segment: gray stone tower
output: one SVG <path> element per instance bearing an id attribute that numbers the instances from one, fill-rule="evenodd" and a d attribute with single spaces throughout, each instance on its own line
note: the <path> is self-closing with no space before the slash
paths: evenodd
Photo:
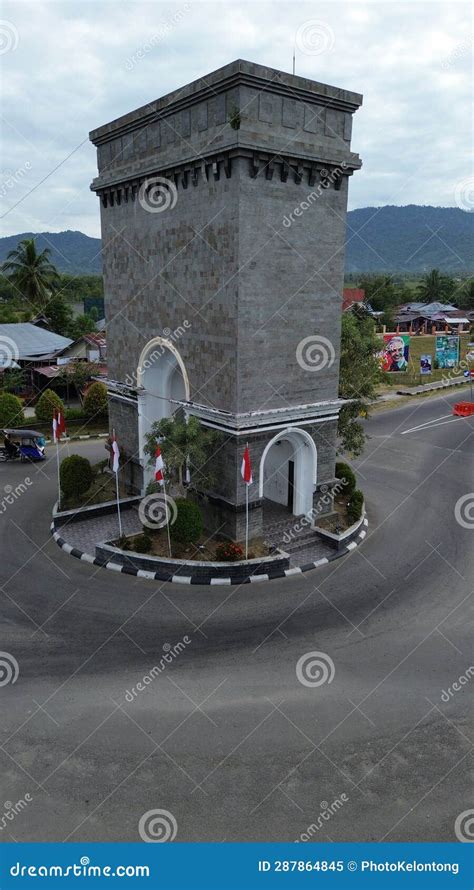
<path id="1" fill-rule="evenodd" d="M 363 100 L 360 95 L 248 62 L 239 60 L 91 132 L 90 138 L 97 147 L 99 173 L 91 187 L 100 196 L 108 347 L 110 415 L 128 459 L 129 486 L 142 492 L 151 472 L 143 452 L 146 434 L 155 420 L 173 413 L 179 406 L 226 435 L 213 460 L 217 482 L 213 491 L 205 492 L 206 526 L 239 541 L 244 536 L 245 490 L 239 471 L 245 444 L 249 442 L 254 482 L 249 491 L 251 532 L 261 534 L 265 512 L 276 508 L 298 515 L 306 513 L 334 481 L 337 416 L 342 403 L 338 399 L 339 350 L 348 180 L 361 161 L 350 149 L 352 116 Z"/>

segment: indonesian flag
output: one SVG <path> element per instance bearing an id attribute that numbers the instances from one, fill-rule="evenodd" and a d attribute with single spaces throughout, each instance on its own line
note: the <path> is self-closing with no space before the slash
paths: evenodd
<path id="1" fill-rule="evenodd" d="M 62 414 L 59 410 L 55 409 L 54 412 L 52 424 L 53 435 L 53 439 L 54 443 L 59 442 L 62 434 L 66 432 L 66 427 L 64 418 Z"/>
<path id="2" fill-rule="evenodd" d="M 164 476 L 163 472 L 165 467 L 162 455 L 161 454 L 161 450 L 159 446 L 157 446 L 155 454 L 155 480 L 164 486 Z"/>
<path id="3" fill-rule="evenodd" d="M 251 466 L 250 455 L 248 445 L 247 445 L 244 452 L 241 468 L 241 474 L 244 481 L 248 485 L 253 483 L 252 471 Z"/>
<path id="4" fill-rule="evenodd" d="M 114 430 L 112 438 L 112 455 L 113 453 L 112 469 L 114 473 L 118 473 L 120 462 L 120 450 L 116 438 Z"/>

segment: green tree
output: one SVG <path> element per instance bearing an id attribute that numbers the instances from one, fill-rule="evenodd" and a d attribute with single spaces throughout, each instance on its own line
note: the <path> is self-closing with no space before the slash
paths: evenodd
<path id="1" fill-rule="evenodd" d="M 96 327 L 95 322 L 91 316 L 87 315 L 81 315 L 72 320 L 69 329 L 69 336 L 73 339 L 79 339 L 84 334 L 96 332 Z"/>
<path id="2" fill-rule="evenodd" d="M 73 320 L 71 308 L 60 294 L 56 292 L 48 302 L 45 312 L 51 330 L 56 333 L 63 336 L 68 336 Z"/>
<path id="3" fill-rule="evenodd" d="M 343 449 L 358 457 L 362 452 L 366 438 L 364 428 L 359 418 L 368 416 L 370 405 L 377 397 L 377 386 L 383 378 L 376 354 L 380 349 L 380 342 L 375 335 L 373 318 L 361 307 L 349 313 L 344 313 L 342 319 L 339 397 L 351 401 L 340 410 L 338 432 Z"/>
<path id="4" fill-rule="evenodd" d="M 224 438 L 223 434 L 218 431 L 202 426 L 198 419 L 194 417 L 190 417 L 187 424 L 184 418 L 177 416 L 173 418 L 166 418 L 154 423 L 147 437 L 147 444 L 145 450 L 150 459 L 150 463 L 154 461 L 156 449 L 159 442 L 166 468 L 166 476 L 169 481 L 174 483 L 182 490 L 185 474 L 187 461 L 192 483 L 203 489 L 211 488 L 215 477 L 213 455 L 219 448 Z"/>
<path id="5" fill-rule="evenodd" d="M 466 283 L 459 293 L 456 302 L 459 308 L 463 309 L 465 311 L 474 311 L 474 279 L 472 279 L 466 282 Z"/>
<path id="6" fill-rule="evenodd" d="M 386 311 L 394 308 L 400 302 L 393 279 L 390 275 L 364 275 L 359 280 L 359 287 L 365 291 L 365 302 L 369 304 L 374 311 Z"/>
<path id="7" fill-rule="evenodd" d="M 50 252 L 48 248 L 37 254 L 35 239 L 24 239 L 14 250 L 10 251 L 3 265 L 3 272 L 19 293 L 31 303 L 38 307 L 43 308 L 46 304 L 53 288 L 57 284 L 59 277 L 56 268 L 49 260 Z"/>
<path id="8" fill-rule="evenodd" d="M 60 410 L 64 415 L 64 404 L 63 402 L 56 392 L 50 389 L 45 389 L 39 398 L 35 410 L 36 416 L 39 421 L 45 423 L 52 422 L 55 410 Z"/>
<path id="9" fill-rule="evenodd" d="M 455 289 L 455 282 L 451 277 L 444 275 L 437 269 L 433 269 L 422 277 L 417 289 L 417 294 L 422 302 L 430 303 L 433 302 L 442 302 L 451 298 Z"/>
<path id="10" fill-rule="evenodd" d="M 9 369 L 0 374 L 0 392 L 12 392 L 23 387 L 25 383 L 25 372 L 20 369 Z"/>
<path id="11" fill-rule="evenodd" d="M 80 360 L 73 360 L 61 367 L 61 370 L 56 379 L 58 383 L 63 383 L 66 385 L 74 385 L 78 390 L 82 390 L 89 381 L 94 377 L 99 376 L 100 372 L 100 367 L 97 363 Z"/>
<path id="12" fill-rule="evenodd" d="M 16 396 L 7 392 L 3 392 L 0 396 L 0 428 L 14 428 L 20 426 L 24 421 L 23 405 L 20 399 Z"/>
<path id="13" fill-rule="evenodd" d="M 108 412 L 108 408 L 107 387 L 102 383 L 97 381 L 91 384 L 91 385 L 88 389 L 84 399 L 84 411 L 88 417 L 94 417 L 100 415 L 105 416 Z"/>

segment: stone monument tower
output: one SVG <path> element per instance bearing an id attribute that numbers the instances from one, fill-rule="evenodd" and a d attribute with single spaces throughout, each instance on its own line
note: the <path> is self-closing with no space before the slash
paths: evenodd
<path id="1" fill-rule="evenodd" d="M 245 444 L 249 444 L 254 482 L 249 489 L 251 534 L 261 534 L 265 516 L 275 505 L 296 515 L 307 514 L 334 481 L 337 418 L 342 403 L 338 398 L 339 351 L 348 179 L 362 164 L 350 148 L 352 116 L 363 100 L 358 94 L 238 59 L 214 72 L 93 131 L 89 137 L 97 147 L 99 172 L 91 187 L 100 196 L 108 351 L 110 417 L 127 457 L 128 480 L 132 490 L 143 491 L 152 473 L 144 453 L 145 438 L 153 421 L 173 414 L 179 407 L 224 434 L 220 448 L 212 458 L 216 481 L 212 491 L 204 492 L 206 526 L 238 541 L 244 537 L 246 491 L 239 472 Z"/>

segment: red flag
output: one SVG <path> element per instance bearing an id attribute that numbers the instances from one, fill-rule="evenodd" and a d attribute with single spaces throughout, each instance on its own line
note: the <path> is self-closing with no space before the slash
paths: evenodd
<path id="1" fill-rule="evenodd" d="M 165 467 L 163 459 L 161 454 L 161 450 L 159 446 L 157 446 L 155 454 L 155 480 L 164 486 L 164 478 L 163 471 Z"/>
<path id="2" fill-rule="evenodd" d="M 61 411 L 58 411 L 57 416 L 57 427 L 59 434 L 60 438 L 62 434 L 66 434 L 66 425 L 64 416 Z"/>
<path id="3" fill-rule="evenodd" d="M 247 445 L 244 452 L 241 468 L 241 474 L 244 481 L 248 485 L 252 484 L 253 482 L 250 455 L 248 445 Z"/>
<path id="4" fill-rule="evenodd" d="M 60 437 L 60 432 L 58 428 L 58 413 L 57 409 L 54 409 L 52 424 L 53 440 L 54 444 L 58 442 Z"/>

